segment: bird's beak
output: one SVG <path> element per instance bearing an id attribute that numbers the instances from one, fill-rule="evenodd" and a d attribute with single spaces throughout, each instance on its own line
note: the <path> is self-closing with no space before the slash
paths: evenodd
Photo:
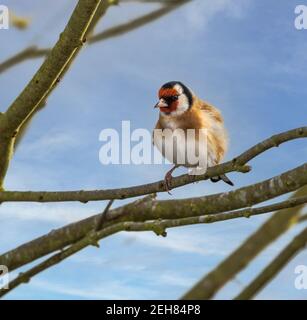
<path id="1" fill-rule="evenodd" d="M 162 99 L 160 99 L 158 103 L 153 107 L 156 108 L 165 108 L 170 106 Z"/>

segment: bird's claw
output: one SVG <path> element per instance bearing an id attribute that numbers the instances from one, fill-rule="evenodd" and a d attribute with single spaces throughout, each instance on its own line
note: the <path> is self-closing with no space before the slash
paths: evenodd
<path id="1" fill-rule="evenodd" d="M 165 188 L 169 195 L 172 195 L 170 191 L 172 189 L 171 187 L 172 177 L 173 179 L 171 172 L 169 172 L 165 175 L 164 184 L 165 184 Z"/>

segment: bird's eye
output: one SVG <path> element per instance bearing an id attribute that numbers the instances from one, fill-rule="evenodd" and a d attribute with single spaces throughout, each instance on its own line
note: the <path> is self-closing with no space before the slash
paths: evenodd
<path id="1" fill-rule="evenodd" d="M 173 102 L 178 100 L 179 96 L 177 95 L 173 96 L 169 96 L 164 98 L 165 101 L 169 104 Z"/>

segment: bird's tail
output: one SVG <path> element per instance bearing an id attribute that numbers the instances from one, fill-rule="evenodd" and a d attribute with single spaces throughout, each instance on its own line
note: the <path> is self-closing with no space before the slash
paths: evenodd
<path id="1" fill-rule="evenodd" d="M 224 174 L 222 174 L 222 175 L 214 177 L 211 178 L 211 181 L 215 183 L 221 180 L 228 184 L 232 186 L 234 186 L 233 182 Z"/>

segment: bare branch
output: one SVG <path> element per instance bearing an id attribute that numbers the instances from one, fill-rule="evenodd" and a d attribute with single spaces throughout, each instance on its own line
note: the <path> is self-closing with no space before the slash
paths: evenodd
<path id="1" fill-rule="evenodd" d="M 217 292 L 223 286 L 238 273 L 244 269 L 257 255 L 286 231 L 297 222 L 300 212 L 304 206 L 302 205 L 293 209 L 286 209 L 283 213 L 277 212 L 267 221 L 253 234 L 249 237 L 230 255 L 213 270 L 202 279 L 189 291 L 181 298 L 187 300 L 194 299 L 199 299 L 203 300 L 212 298 Z M 296 192 L 293 196 L 305 196 L 307 192 L 307 187 L 304 187 Z"/>
<path id="2" fill-rule="evenodd" d="M 42 65 L 29 83 L 5 113 L 0 116 L 0 128 L 1 132 L 0 141 L 1 148 L 0 167 L 0 188 L 3 188 L 3 183 L 8 167 L 13 150 L 14 141 L 19 129 L 27 120 L 35 110 L 46 98 L 55 87 L 59 79 L 62 74 L 70 64 L 73 58 L 81 48 L 83 44 L 85 36 L 101 0 L 89 0 L 85 1 L 79 1 L 65 29 L 60 36 L 59 40 L 50 52 Z"/>
<path id="3" fill-rule="evenodd" d="M 163 180 L 157 182 L 138 186 L 116 189 L 86 191 L 82 190 L 76 191 L 67 191 L 63 192 L 59 191 L 52 192 L 42 191 L 37 192 L 27 191 L 23 192 L 19 191 L 6 191 L 0 192 L 0 202 L 9 202 L 13 201 L 17 202 L 21 201 L 46 202 L 80 201 L 85 203 L 89 201 L 97 201 L 115 199 L 122 199 L 160 192 L 165 192 L 166 188 Z M 172 183 L 172 189 L 203 180 L 207 180 L 211 177 L 217 176 L 224 173 L 235 171 L 244 172 L 248 172 L 250 167 L 246 166 L 246 163 L 257 156 L 271 148 L 276 147 L 283 143 L 295 139 L 307 137 L 307 127 L 302 127 L 275 135 L 270 138 L 265 140 L 246 151 L 236 158 L 223 164 L 208 168 L 206 174 L 197 176 L 193 176 L 186 174 L 173 178 Z"/>
<path id="4" fill-rule="evenodd" d="M 119 222 L 128 221 L 140 222 L 149 220 L 168 219 L 174 219 L 192 217 L 203 215 L 209 215 L 237 209 L 249 207 L 295 190 L 307 184 L 307 177 L 306 173 L 307 167 L 307 163 L 303 165 L 273 178 L 229 192 L 205 196 L 203 197 L 178 200 L 154 200 L 129 204 L 109 211 L 104 224 L 104 228 Z M 96 215 L 53 231 L 46 235 L 36 239 L 0 256 L 0 264 L 6 265 L 11 271 L 25 264 L 45 255 L 61 249 L 76 242 L 82 238 L 97 225 L 100 215 Z"/>
<path id="5" fill-rule="evenodd" d="M 101 217 L 98 221 L 97 225 L 95 229 L 97 231 L 101 230 L 102 227 L 106 220 L 107 214 L 109 211 L 114 201 L 115 200 L 110 200 L 107 205 L 104 211 L 102 212 Z"/>
<path id="6" fill-rule="evenodd" d="M 96 229 L 92 231 L 85 237 L 68 248 L 61 251 L 53 256 L 33 267 L 29 270 L 23 273 L 21 273 L 13 280 L 8 284 L 8 289 L 0 289 L 0 297 L 2 297 L 23 283 L 28 283 L 32 277 L 56 264 L 60 263 L 60 262 L 89 245 L 99 246 L 97 240 L 99 233 L 98 225 Z M 114 201 L 110 201 L 103 212 L 102 217 L 106 215 L 111 206 Z"/>
<path id="7" fill-rule="evenodd" d="M 153 231 L 156 235 L 165 237 L 167 234 L 165 229 L 183 226 L 210 223 L 243 217 L 248 218 L 252 216 L 266 213 L 281 209 L 300 206 L 307 202 L 307 196 L 304 197 L 294 198 L 279 203 L 258 208 L 251 208 L 238 211 L 229 212 L 213 215 L 208 215 L 178 219 L 168 220 L 159 220 L 140 222 L 132 222 L 130 221 L 118 223 L 100 230 L 105 217 L 112 204 L 112 199 L 107 205 L 101 217 L 102 218 L 94 231 L 90 232 L 87 236 L 82 239 L 68 248 L 49 258 L 26 272 L 21 274 L 9 284 L 9 290 L 0 290 L 0 298 L 20 285 L 20 284 L 29 282 L 31 278 L 54 265 L 59 263 L 73 254 L 90 245 L 99 246 L 97 242 L 101 239 L 119 232 L 124 231 L 134 232 L 139 231 Z M 152 201 L 152 196 L 143 199 L 143 201 Z"/>
<path id="8" fill-rule="evenodd" d="M 37 105 L 35 109 L 22 125 L 19 128 L 14 143 L 14 149 L 15 151 L 20 142 L 23 138 L 34 116 L 47 105 L 46 101 L 51 91 L 50 91 L 46 97 Z M 93 17 L 84 36 L 84 41 L 94 29 L 101 17 L 105 14 L 107 10 L 116 0 L 108 0 L 100 2 L 97 8 Z M 67 64 L 66 64 L 58 78 L 55 85 L 60 81 L 69 69 L 81 47 L 76 50 Z M 49 53 L 50 52 L 49 48 L 36 51 L 30 50 L 29 53 L 33 55 L 38 54 L 45 52 Z M 21 57 L 22 59 L 25 55 Z M 0 67 L 1 70 L 1 64 Z"/>
<path id="9" fill-rule="evenodd" d="M 1 73 L 12 67 L 17 64 L 27 59 L 33 59 L 47 55 L 50 51 L 50 49 L 44 48 L 39 48 L 35 46 L 31 46 L 31 47 L 25 49 L 8 59 L 4 62 L 0 64 L 0 73 Z"/>
<path id="10" fill-rule="evenodd" d="M 128 33 L 138 28 L 148 24 L 168 14 L 183 5 L 191 1 L 192 0 L 176 0 L 171 2 L 166 3 L 163 7 L 151 12 L 150 13 L 132 20 L 126 23 L 114 27 L 101 32 L 95 35 L 89 39 L 89 43 L 92 44 L 101 41 L 120 36 L 124 34 Z"/>
<path id="11" fill-rule="evenodd" d="M 128 33 L 138 28 L 155 21 L 167 14 L 178 8 L 186 3 L 190 2 L 192 0 L 184 0 L 162 1 L 155 0 L 151 1 L 138 1 L 136 2 L 150 3 L 162 3 L 163 7 L 128 22 L 115 27 L 110 28 L 98 34 L 93 36 L 89 36 L 88 41 L 89 44 L 93 44 L 107 39 Z M 50 48 L 40 48 L 33 46 L 23 50 L 12 57 L 0 63 L 0 74 L 10 68 L 29 59 L 41 58 L 47 55 L 51 50 Z M 111 0 L 110 5 L 114 4 Z M 122 1 L 120 2 L 128 2 L 130 1 Z M 130 2 L 134 2 L 134 0 Z"/>
<path id="12" fill-rule="evenodd" d="M 237 300 L 244 300 L 251 299 L 273 279 L 287 264 L 295 255 L 306 247 L 307 241 L 307 228 L 305 228 L 300 234 L 295 237 L 265 269 L 234 299 Z"/>
<path id="13" fill-rule="evenodd" d="M 165 192 L 166 188 L 164 181 L 126 188 L 104 190 L 53 192 L 41 191 L 37 192 L 3 191 L 3 183 L 16 142 L 21 138 L 32 118 L 46 103 L 48 97 L 69 68 L 85 42 L 90 44 L 122 35 L 154 21 L 192 0 L 126 0 L 126 2 L 161 3 L 160 8 L 126 23 L 111 28 L 92 36 L 95 27 L 110 5 L 117 4 L 119 0 L 80 0 L 77 5 L 68 23 L 55 46 L 51 49 L 41 49 L 33 46 L 26 49 L 0 64 L 0 73 L 25 60 L 48 56 L 30 82 L 5 113 L 0 113 L 0 203 L 14 201 L 52 202 L 77 201 L 84 203 L 91 201 L 110 200 L 103 212 L 83 220 L 58 229 L 22 245 L 0 256 L 0 264 L 6 265 L 11 271 L 52 253 L 55 254 L 19 275 L 9 284 L 10 290 L 0 289 L 0 298 L 21 284 L 29 282 L 32 277 L 69 257 L 77 252 L 90 245 L 98 246 L 99 240 L 121 231 L 153 231 L 156 235 L 165 237 L 167 228 L 197 224 L 218 222 L 243 217 L 248 218 L 252 216 L 279 210 L 260 228 L 215 269 L 198 282 L 183 298 L 188 299 L 209 299 L 224 285 L 247 265 L 267 246 L 294 224 L 306 221 L 306 216 L 299 216 L 307 200 L 307 163 L 270 179 L 229 192 L 188 199 L 160 201 L 156 199 L 156 192 Z M 233 160 L 217 166 L 209 168 L 206 174 L 199 176 L 182 175 L 173 179 L 172 186 L 174 188 L 200 181 L 229 172 L 249 172 L 252 168 L 246 163 L 271 148 L 277 147 L 282 143 L 307 136 L 307 127 L 302 127 L 276 135 L 254 146 Z M 307 228 L 292 241 L 278 256 L 236 299 L 251 298 L 269 282 L 294 255 L 307 243 Z M 253 208 L 252 206 L 293 191 L 297 192 L 288 200 L 265 206 Z M 110 209 L 114 199 L 122 199 L 148 195 L 148 196 L 115 209 Z M 18 29 L 26 27 L 27 20 L 13 17 L 12 21 Z"/>

